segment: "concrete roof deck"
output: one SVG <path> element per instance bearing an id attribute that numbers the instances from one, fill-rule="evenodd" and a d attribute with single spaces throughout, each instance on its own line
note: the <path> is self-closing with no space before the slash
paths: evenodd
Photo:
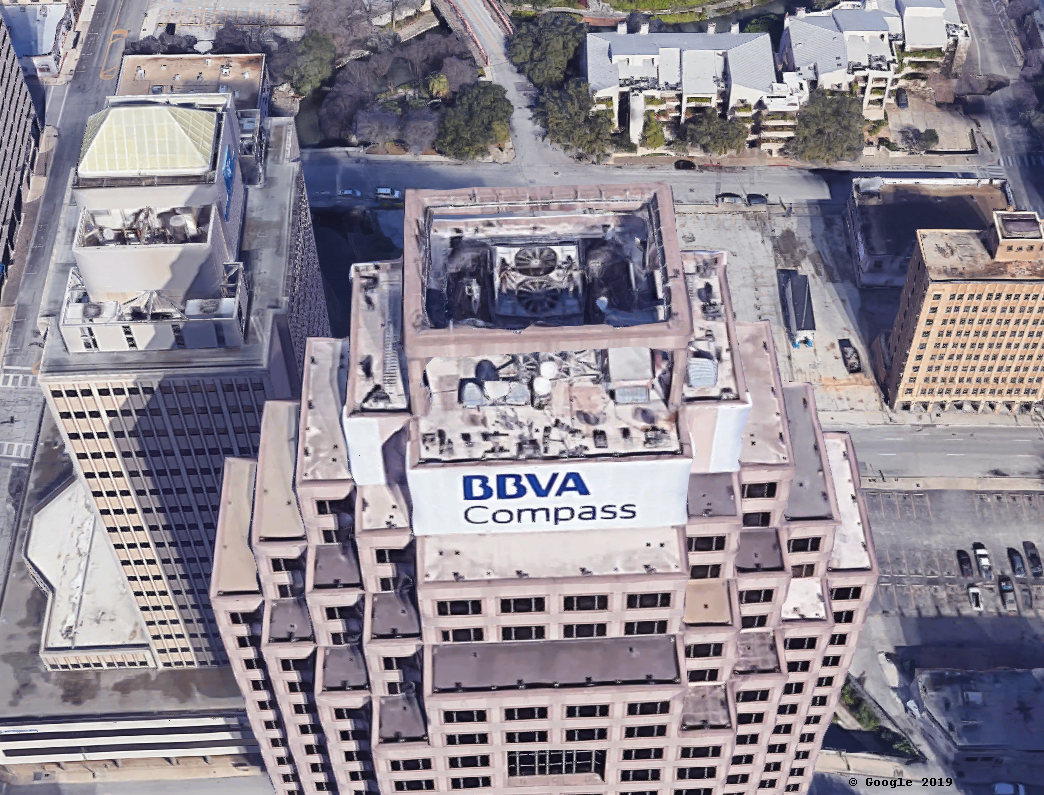
<path id="1" fill-rule="evenodd" d="M 791 460 L 791 428 L 786 424 L 782 397 L 783 391 L 776 360 L 770 324 L 766 322 L 736 324 L 739 352 L 747 388 L 751 401 L 751 408 L 743 433 L 743 445 L 739 460 L 744 464 L 785 464 Z"/>
<path id="2" fill-rule="evenodd" d="M 776 672 L 780 670 L 778 651 L 774 631 L 759 631 L 757 632 L 741 632 L 737 641 L 736 658 L 734 670 L 736 674 Z"/>
<path id="3" fill-rule="evenodd" d="M 297 482 L 326 481 L 351 481 L 351 473 L 341 421 L 341 409 L 345 402 L 348 375 L 349 343 L 348 339 L 308 338 L 306 348 L 302 387 L 302 403 L 300 433 L 302 443 L 298 446 Z"/>
<path id="4" fill-rule="evenodd" d="M 265 604 L 267 629 L 266 642 L 273 643 L 289 643 L 314 640 L 314 633 L 306 602 L 304 597 L 267 600 Z"/>
<path id="5" fill-rule="evenodd" d="M 810 619 L 819 620 L 827 618 L 822 579 L 814 577 L 792 578 L 789 584 L 786 598 L 782 607 L 782 620 L 789 620 Z"/>
<path id="6" fill-rule="evenodd" d="M 9 32 L 13 48 L 17 57 L 22 58 L 49 54 L 53 51 L 59 27 L 70 11 L 69 4 L 52 2 L 29 5 L 22 3 L 7 3 L 0 5 L 0 15 Z"/>
<path id="7" fill-rule="evenodd" d="M 365 689 L 368 685 L 368 678 L 364 655 L 360 644 L 350 644 L 349 645 L 323 648 L 322 679 L 322 691 Z"/>
<path id="8" fill-rule="evenodd" d="M 410 691 L 398 695 L 384 696 L 379 699 L 378 713 L 379 717 L 379 738 L 381 742 L 394 742 L 425 739 L 427 735 L 427 725 L 422 707 L 415 692 Z"/>
<path id="9" fill-rule="evenodd" d="M 930 280 L 935 282 L 944 281 L 988 280 L 1007 281 L 1044 279 L 1044 260 L 993 261 L 981 238 L 981 233 L 975 230 L 942 230 L 920 229 L 917 233 L 917 243 L 920 248 Z"/>
<path id="10" fill-rule="evenodd" d="M 184 55 L 127 55 L 123 57 L 116 91 L 116 96 L 166 94 L 231 93 L 238 110 L 257 108 L 264 76 L 265 58 L 264 54 L 204 55 L 188 54 Z"/>
<path id="11" fill-rule="evenodd" d="M 681 724 L 683 730 L 719 729 L 731 726 L 731 718 L 728 704 L 727 689 L 725 685 L 689 687 L 683 698 Z"/>
<path id="12" fill-rule="evenodd" d="M 699 383 L 693 384 L 687 376 L 683 382 L 682 400 L 715 399 L 740 399 L 743 386 L 735 360 L 736 352 L 735 331 L 731 323 L 732 309 L 724 265 L 725 252 L 708 252 L 686 251 L 682 253 L 683 270 L 693 323 L 693 335 L 688 348 L 687 368 L 699 368 L 713 361 L 714 382 L 701 378 Z"/>
<path id="13" fill-rule="evenodd" d="M 733 473 L 697 473 L 690 475 L 687 496 L 687 509 L 690 517 L 705 517 L 734 516 L 738 513 L 734 477 Z"/>
<path id="14" fill-rule="evenodd" d="M 686 584 L 685 605 L 683 620 L 686 625 L 730 624 L 732 619 L 731 604 L 727 583 L 708 580 L 691 580 Z"/>
<path id="15" fill-rule="evenodd" d="M 404 491 L 397 486 L 375 485 L 357 486 L 357 496 L 356 503 L 357 517 L 356 530 L 360 532 L 368 530 L 383 529 L 410 528 L 408 500 Z"/>
<path id="16" fill-rule="evenodd" d="M 833 518 L 834 512 L 826 471 L 825 451 L 821 447 L 818 419 L 812 391 L 805 385 L 796 384 L 784 387 L 783 392 L 786 414 L 794 449 L 795 477 L 790 490 L 785 515 L 789 520 Z"/>
<path id="17" fill-rule="evenodd" d="M 644 575 L 650 572 L 684 574 L 687 568 L 677 529 L 672 526 L 639 530 L 627 529 L 582 530 L 567 532 L 543 532 L 539 543 L 535 543 L 531 533 L 455 534 L 424 536 L 418 540 L 418 553 L 423 559 L 424 583 L 463 581 L 514 580 L 525 577 L 538 578 L 627 575 Z M 554 549 L 554 555 L 547 555 L 548 549 Z"/>
<path id="18" fill-rule="evenodd" d="M 781 571 L 783 567 L 782 554 L 777 531 L 773 529 L 757 530 L 745 529 L 740 532 L 738 549 L 735 558 L 735 565 L 738 572 Z"/>
<path id="19" fill-rule="evenodd" d="M 265 405 L 261 426 L 261 443 L 258 453 L 256 485 L 254 496 L 254 511 L 251 534 L 252 543 L 305 539 L 305 530 L 293 484 L 294 465 L 297 457 L 297 440 L 299 420 L 299 403 L 292 401 L 268 401 Z"/>
<path id="20" fill-rule="evenodd" d="M 868 536 L 870 528 L 857 494 L 858 480 L 853 476 L 854 452 L 847 434 L 832 433 L 824 435 L 831 478 L 838 507 L 840 522 L 835 531 L 833 546 L 828 568 L 832 570 L 870 569 L 874 562 L 871 554 Z"/>
<path id="21" fill-rule="evenodd" d="M 250 459 L 226 458 L 222 478 L 221 507 L 215 539 L 215 546 L 210 591 L 212 597 L 221 594 L 261 593 L 258 582 L 256 560 L 250 547 L 250 536 L 256 469 L 256 463 Z"/>
<path id="22" fill-rule="evenodd" d="M 358 263 L 352 266 L 352 313 L 347 390 L 345 408 L 348 413 L 364 411 L 401 411 L 409 407 L 402 368 L 402 328 L 403 274 L 401 261 L 390 262 Z"/>

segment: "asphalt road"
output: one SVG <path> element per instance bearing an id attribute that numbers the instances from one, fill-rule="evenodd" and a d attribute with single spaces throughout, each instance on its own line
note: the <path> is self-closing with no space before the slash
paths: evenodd
<path id="1" fill-rule="evenodd" d="M 1044 473 L 1044 434 L 1039 426 L 1005 427 L 925 427 L 920 430 L 915 426 L 844 427 L 852 436 L 863 475 L 882 474 L 887 477 L 921 476 L 926 477 L 979 477 L 996 476 L 1033 477 Z"/>

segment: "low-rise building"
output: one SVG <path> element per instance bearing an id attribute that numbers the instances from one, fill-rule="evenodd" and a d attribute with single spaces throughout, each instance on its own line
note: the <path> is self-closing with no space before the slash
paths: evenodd
<path id="1" fill-rule="evenodd" d="M 1044 267 L 1044 227 L 1035 212 L 996 212 L 990 230 L 917 230 L 915 246 L 895 323 L 886 342 L 884 332 L 873 344 L 874 365 L 890 406 L 903 410 L 992 410 L 1002 406 L 1010 410 L 1028 410 L 1044 396 Z"/>

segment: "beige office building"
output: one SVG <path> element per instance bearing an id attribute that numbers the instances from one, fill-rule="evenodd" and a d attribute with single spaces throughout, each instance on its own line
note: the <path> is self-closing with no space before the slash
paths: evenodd
<path id="1" fill-rule="evenodd" d="M 1044 228 L 1034 212 L 995 212 L 992 227 L 985 232 L 973 230 L 919 230 L 895 324 L 885 346 L 875 341 L 875 364 L 890 406 L 904 410 L 1026 410 L 1040 401 L 1044 384 L 1044 351 L 1040 351 L 1044 329 Z"/>
<path id="2" fill-rule="evenodd" d="M 680 251 L 669 186 L 643 185 L 407 192 L 404 259 L 354 266 L 350 339 L 310 339 L 300 401 L 272 401 L 265 408 L 258 457 L 227 461 L 211 594 L 217 621 L 274 786 L 279 794 L 481 790 L 506 795 L 537 793 L 707 795 L 806 792 L 873 593 L 878 570 L 849 437 L 821 431 L 810 386 L 781 383 L 768 325 L 735 323 L 722 252 Z"/>
<path id="3" fill-rule="evenodd" d="M 147 649 L 128 654 L 117 648 L 66 649 L 49 664 L 61 668 L 149 665 L 186 668 L 226 663 L 208 595 L 224 457 L 257 455 L 264 401 L 298 395 L 306 336 L 330 333 L 292 120 L 266 120 L 269 155 L 252 185 L 244 184 L 238 164 L 244 153 L 233 97 L 220 94 L 109 97 L 103 110 L 89 118 L 72 184 L 73 244 L 57 255 L 40 312 L 47 329 L 40 380 L 82 484 L 90 495 L 147 632 Z"/>

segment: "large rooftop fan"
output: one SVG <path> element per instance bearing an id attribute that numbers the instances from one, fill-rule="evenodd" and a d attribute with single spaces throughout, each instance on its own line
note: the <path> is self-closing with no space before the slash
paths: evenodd
<path id="1" fill-rule="evenodd" d="M 550 247 L 531 248 L 530 247 L 520 249 L 515 255 L 514 260 L 515 270 L 522 276 L 546 276 L 554 271 L 558 263 L 557 253 Z"/>

